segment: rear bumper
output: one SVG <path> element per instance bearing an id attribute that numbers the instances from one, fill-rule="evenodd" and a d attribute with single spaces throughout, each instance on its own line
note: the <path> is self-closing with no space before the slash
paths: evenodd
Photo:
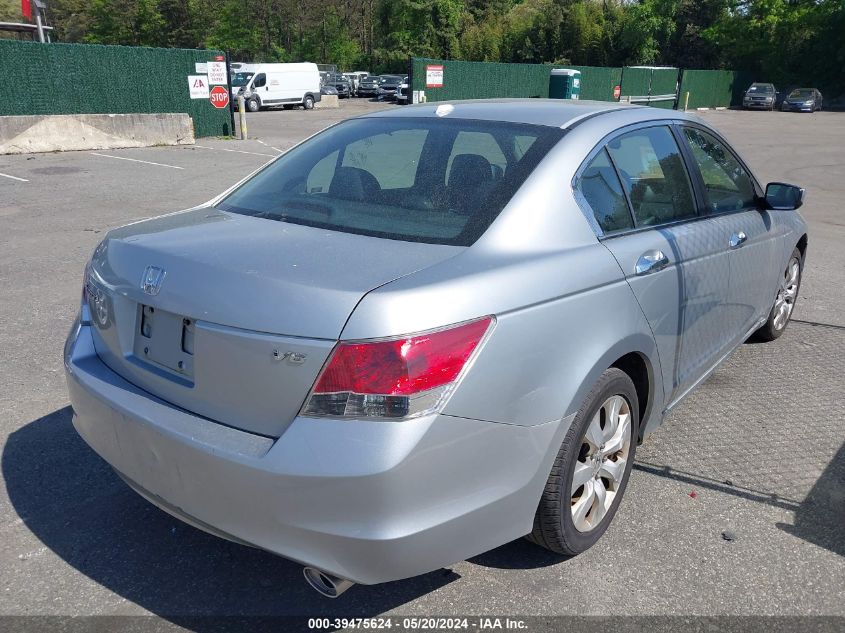
<path id="1" fill-rule="evenodd" d="M 559 445 L 572 418 L 535 426 L 506 425 L 437 414 L 401 423 L 297 418 L 277 441 L 226 427 L 169 405 L 123 380 L 100 361 L 94 350 L 89 327 L 75 326 L 65 346 L 65 366 L 76 431 L 144 497 L 189 523 L 223 537 L 247 543 L 360 583 L 373 584 L 422 574 L 478 554 L 531 532 L 534 512 Z"/>

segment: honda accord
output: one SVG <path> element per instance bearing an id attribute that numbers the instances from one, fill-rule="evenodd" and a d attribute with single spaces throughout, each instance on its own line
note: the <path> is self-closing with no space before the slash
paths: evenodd
<path id="1" fill-rule="evenodd" d="M 625 492 L 638 444 L 745 339 L 775 340 L 785 331 L 797 298 L 807 246 L 806 224 L 797 212 L 804 190 L 781 182 L 762 187 L 739 155 L 718 132 L 692 115 L 648 107 L 530 99 L 427 104 L 374 113 L 339 123 L 287 152 L 205 205 L 110 231 L 85 267 L 80 311 L 65 346 L 65 366 L 77 433 L 138 493 L 175 517 L 218 536 L 264 549 L 304 564 L 307 581 L 324 595 L 337 596 L 354 583 L 379 583 L 430 572 L 524 536 L 551 551 L 572 556 L 592 546 L 607 529 Z"/>

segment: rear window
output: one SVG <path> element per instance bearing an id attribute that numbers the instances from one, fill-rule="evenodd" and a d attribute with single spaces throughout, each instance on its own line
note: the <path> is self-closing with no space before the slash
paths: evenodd
<path id="1" fill-rule="evenodd" d="M 346 121 L 322 133 L 277 159 L 218 203 L 217 208 L 234 213 L 346 232 L 406 241 L 466 246 L 471 245 L 491 224 L 546 153 L 564 135 L 561 130 L 552 127 L 494 122 L 405 117 L 401 118 L 366 118 Z"/>

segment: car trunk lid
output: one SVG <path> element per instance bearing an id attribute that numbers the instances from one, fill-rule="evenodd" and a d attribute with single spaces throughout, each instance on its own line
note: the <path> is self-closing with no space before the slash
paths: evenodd
<path id="1" fill-rule="evenodd" d="M 201 208 L 151 220 L 112 231 L 95 253 L 88 282 L 98 355 L 118 374 L 161 399 L 227 425 L 276 438 L 294 418 L 354 308 L 367 291 L 462 252 L 460 247 L 417 244 L 342 233 Z"/>

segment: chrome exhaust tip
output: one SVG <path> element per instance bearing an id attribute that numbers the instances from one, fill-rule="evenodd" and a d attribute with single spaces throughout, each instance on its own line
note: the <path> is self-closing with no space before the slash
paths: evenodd
<path id="1" fill-rule="evenodd" d="M 308 584 L 319 593 L 324 596 L 330 598 L 337 598 L 356 583 L 349 580 L 337 577 L 312 567 L 304 567 L 303 573 Z"/>

